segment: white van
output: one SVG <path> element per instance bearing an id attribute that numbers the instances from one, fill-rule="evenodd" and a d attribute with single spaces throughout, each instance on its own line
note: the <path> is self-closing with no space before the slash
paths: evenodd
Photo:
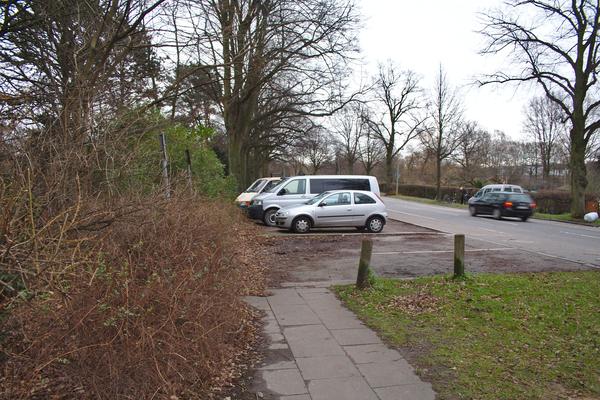
<path id="1" fill-rule="evenodd" d="M 254 219 L 261 220 L 267 225 L 272 226 L 276 226 L 275 214 L 279 209 L 295 205 L 304 204 L 313 197 L 325 191 L 338 190 L 358 190 L 369 191 L 375 194 L 379 197 L 380 193 L 378 182 L 376 177 L 363 175 L 311 175 L 309 176 L 300 176 L 290 177 L 273 188 L 254 197 L 248 210 L 249 217 Z"/>
<path id="2" fill-rule="evenodd" d="M 259 178 L 254 182 L 243 192 L 237 197 L 235 201 L 237 205 L 242 208 L 246 208 L 250 206 L 251 201 L 255 196 L 272 188 L 278 184 L 282 181 L 282 177 L 267 177 L 263 178 Z"/>
<path id="3" fill-rule="evenodd" d="M 491 184 L 483 187 L 478 191 L 469 199 L 468 203 L 470 204 L 480 198 L 484 195 L 490 192 L 504 192 L 521 193 L 525 193 L 521 186 L 510 184 Z"/>

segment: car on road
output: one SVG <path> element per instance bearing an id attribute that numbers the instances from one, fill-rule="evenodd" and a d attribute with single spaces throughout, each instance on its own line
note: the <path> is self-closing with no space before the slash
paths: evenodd
<path id="1" fill-rule="evenodd" d="M 504 217 L 517 217 L 526 222 L 528 218 L 532 216 L 535 210 L 536 204 L 532 198 L 528 195 L 523 193 L 505 192 L 489 192 L 469 203 L 469 211 L 472 216 L 483 215 L 492 215 L 495 219 L 500 219 Z"/>
<path id="2" fill-rule="evenodd" d="M 275 215 L 276 226 L 287 229 L 297 233 L 308 233 L 311 228 L 332 227 L 356 227 L 374 233 L 382 232 L 387 220 L 387 214 L 385 204 L 373 193 L 368 191 L 346 190 L 325 191 L 309 200 L 305 204 L 282 208 L 277 211 Z"/>
<path id="3" fill-rule="evenodd" d="M 521 193 L 525 193 L 521 186 L 510 184 L 491 184 L 483 187 L 479 190 L 468 200 L 468 204 L 471 204 L 479 199 L 485 195 L 489 193 L 496 192 L 504 192 Z"/>
<path id="4" fill-rule="evenodd" d="M 248 210 L 248 216 L 253 219 L 261 220 L 268 226 L 276 226 L 275 215 L 278 210 L 284 208 L 296 205 L 302 205 L 312 198 L 326 191 L 339 190 L 359 190 L 371 192 L 379 197 L 380 193 L 377 178 L 373 176 L 357 175 L 308 175 L 291 177 L 273 188 L 269 191 L 261 194 L 254 197 Z"/>
<path id="5" fill-rule="evenodd" d="M 236 198 L 235 203 L 243 209 L 249 207 L 253 198 L 259 194 L 266 192 L 272 188 L 276 186 L 282 181 L 282 177 L 266 177 L 264 178 L 260 178 L 255 181 L 243 192 Z"/>

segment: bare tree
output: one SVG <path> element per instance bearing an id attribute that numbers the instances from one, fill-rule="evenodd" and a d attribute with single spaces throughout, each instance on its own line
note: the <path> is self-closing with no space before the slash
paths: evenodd
<path id="1" fill-rule="evenodd" d="M 345 108 L 339 112 L 334 121 L 337 127 L 336 132 L 339 136 L 340 148 L 346 161 L 348 174 L 353 174 L 355 164 L 358 160 L 360 156 L 360 143 L 366 131 L 366 125 L 363 116 L 362 105 L 354 105 Z"/>
<path id="2" fill-rule="evenodd" d="M 300 146 L 300 150 L 311 169 L 311 174 L 316 174 L 321 169 L 323 165 L 332 160 L 332 139 L 330 133 L 326 131 L 323 127 L 316 125 L 310 128 L 301 140 Z"/>
<path id="3" fill-rule="evenodd" d="M 543 184 L 547 186 L 552 166 L 556 158 L 560 138 L 566 130 L 565 124 L 563 122 L 564 115 L 561 108 L 557 104 L 547 97 L 536 97 L 531 99 L 525 111 L 525 117 L 524 128 L 531 138 L 537 144 L 539 159 L 541 163 L 542 171 Z"/>
<path id="4" fill-rule="evenodd" d="M 372 175 L 374 168 L 381 163 L 384 159 L 385 154 L 380 141 L 371 130 L 367 130 L 360 144 L 360 148 L 359 159 L 364 168 L 367 175 Z"/>
<path id="5" fill-rule="evenodd" d="M 463 132 L 460 137 L 456 151 L 452 158 L 461 166 L 462 182 L 475 186 L 477 180 L 482 178 L 482 168 L 488 157 L 491 139 L 490 134 L 479 126 L 477 122 L 473 121 L 463 122 L 461 128 Z"/>
<path id="6" fill-rule="evenodd" d="M 394 170 L 393 164 L 394 157 L 413 139 L 419 135 L 419 129 L 426 118 L 420 113 L 423 108 L 421 96 L 422 90 L 419 85 L 419 79 L 415 73 L 409 70 L 400 70 L 393 63 L 388 61 L 387 64 L 379 64 L 378 72 L 373 89 L 376 107 L 364 116 L 369 128 L 384 146 L 385 150 L 385 161 L 386 181 L 389 187 L 393 182 Z M 377 113 L 379 109 L 383 110 Z"/>
<path id="7" fill-rule="evenodd" d="M 517 67 L 514 73 L 502 71 L 487 77 L 482 83 L 535 82 L 543 89 L 547 97 L 559 106 L 570 123 L 570 159 L 572 204 L 571 211 L 573 217 L 582 217 L 584 212 L 584 198 L 587 185 L 585 152 L 590 140 L 600 126 L 600 121 L 595 115 L 600 104 L 598 79 L 600 61 L 598 37 L 600 25 L 600 5 L 598 1 L 584 0 L 508 0 L 505 9 L 485 15 L 485 26 L 481 33 L 488 39 L 488 45 L 482 50 L 483 54 L 505 54 L 512 58 Z M 531 15 L 527 20 L 520 17 L 524 14 Z"/>
<path id="8" fill-rule="evenodd" d="M 430 124 L 423 131 L 421 137 L 421 142 L 427 151 L 435 158 L 436 166 L 436 199 L 441 200 L 441 188 L 442 162 L 451 156 L 460 145 L 462 134 L 460 127 L 460 123 L 462 116 L 462 104 L 458 95 L 458 91 L 450 86 L 446 75 L 440 65 L 439 72 L 437 77 L 431 102 L 428 107 L 428 111 L 430 118 Z"/>
<path id="9" fill-rule="evenodd" d="M 218 71 L 222 97 L 220 102 L 228 143 L 229 168 L 240 184 L 245 184 L 251 179 L 257 163 L 253 158 L 257 155 L 265 155 L 264 149 L 256 147 L 258 139 L 268 135 L 267 121 L 279 125 L 281 120 L 300 115 L 313 117 L 331 115 L 345 103 L 340 103 L 342 86 L 341 82 L 348 73 L 345 62 L 355 50 L 355 29 L 357 18 L 353 2 L 349 0 L 336 0 L 324 2 L 319 0 L 279 0 L 269 1 L 233 0 L 228 1 L 202 0 L 188 3 L 196 10 L 191 21 L 200 39 L 210 38 L 208 42 L 200 41 L 198 45 L 198 58 L 208 64 L 220 65 Z"/>

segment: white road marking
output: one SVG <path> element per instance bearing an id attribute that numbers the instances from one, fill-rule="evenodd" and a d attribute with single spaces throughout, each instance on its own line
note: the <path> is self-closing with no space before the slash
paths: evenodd
<path id="1" fill-rule="evenodd" d="M 396 210 L 389 209 L 387 210 L 391 212 L 398 213 L 413 216 L 426 219 L 433 220 L 437 221 L 438 219 L 430 217 L 420 215 L 411 213 L 404 212 Z"/>
<path id="2" fill-rule="evenodd" d="M 598 236 L 587 235 L 564 231 L 560 231 L 560 233 L 570 235 L 584 237 L 596 239 L 600 240 L 600 237 Z"/>
<path id="3" fill-rule="evenodd" d="M 418 254 L 441 253 L 453 253 L 453 250 L 424 250 L 420 251 L 409 251 L 387 252 L 377 252 L 371 253 L 374 255 L 382 255 L 405 254 Z M 500 248 L 496 248 L 474 249 L 470 249 L 464 251 L 466 252 L 480 252 L 499 251 L 514 250 L 514 248 L 508 247 L 502 247 Z"/>

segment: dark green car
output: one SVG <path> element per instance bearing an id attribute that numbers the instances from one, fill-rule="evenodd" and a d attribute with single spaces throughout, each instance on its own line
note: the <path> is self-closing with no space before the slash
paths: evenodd
<path id="1" fill-rule="evenodd" d="M 469 204 L 469 211 L 472 216 L 483 215 L 492 215 L 495 219 L 500 219 L 504 217 L 515 217 L 519 218 L 523 221 L 527 221 L 528 218 L 533 215 L 536 205 L 534 201 L 529 195 L 521 193 L 499 192 L 490 192 L 479 198 Z"/>

